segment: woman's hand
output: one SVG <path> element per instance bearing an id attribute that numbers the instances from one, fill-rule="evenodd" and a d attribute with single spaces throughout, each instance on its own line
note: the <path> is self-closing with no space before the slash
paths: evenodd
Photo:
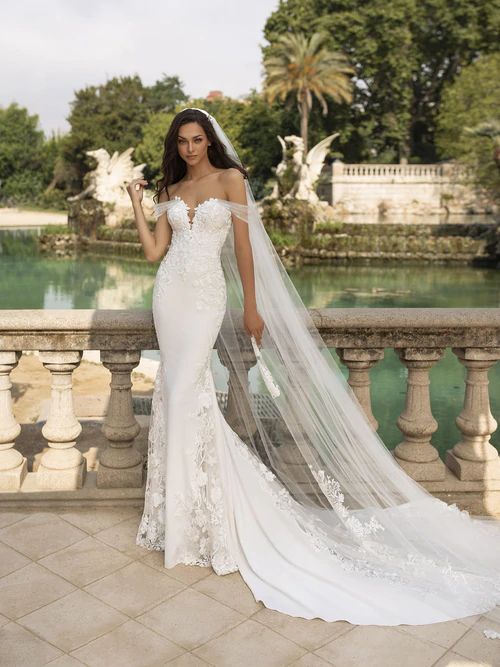
<path id="1" fill-rule="evenodd" d="M 260 346 L 263 330 L 265 325 L 264 321 L 255 307 L 250 309 L 244 309 L 244 326 L 247 333 L 251 336 L 253 335 L 255 337 L 257 345 Z"/>
<path id="2" fill-rule="evenodd" d="M 133 204 L 142 202 L 144 189 L 148 182 L 146 179 L 138 178 L 131 181 L 127 187 L 127 191 L 131 199 Z"/>

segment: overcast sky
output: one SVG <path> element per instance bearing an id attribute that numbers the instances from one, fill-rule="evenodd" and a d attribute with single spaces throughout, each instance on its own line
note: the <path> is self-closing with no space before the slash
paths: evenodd
<path id="1" fill-rule="evenodd" d="M 14 101 L 39 115 L 40 127 L 48 134 L 53 130 L 67 131 L 69 127 L 66 120 L 74 91 L 89 85 L 98 85 L 113 77 L 138 74 L 145 85 L 151 85 L 164 74 L 179 76 L 189 97 L 206 96 L 210 90 L 221 90 L 224 94 L 235 97 L 246 94 L 253 88 L 261 89 L 262 73 L 260 45 L 264 44 L 263 29 L 266 19 L 278 5 L 278 0 L 186 0 L 178 2 L 172 0 L 144 3 L 125 0 L 14 0 L 0 4 L 0 106 L 5 107 Z"/>

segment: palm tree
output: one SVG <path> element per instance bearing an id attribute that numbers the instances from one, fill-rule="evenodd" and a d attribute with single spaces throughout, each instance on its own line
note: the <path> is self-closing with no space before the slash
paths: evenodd
<path id="1" fill-rule="evenodd" d="M 346 57 L 341 52 L 331 51 L 324 45 L 329 36 L 323 32 L 316 32 L 309 38 L 301 33 L 295 34 L 287 33 L 278 37 L 269 54 L 264 60 L 265 77 L 264 86 L 264 93 L 270 105 L 277 98 L 284 102 L 290 93 L 296 95 L 301 121 L 301 135 L 304 142 L 304 155 L 308 153 L 308 121 L 314 94 L 321 105 L 324 116 L 328 110 L 325 95 L 339 103 L 352 101 L 352 87 L 350 76 L 356 71 L 349 64 Z"/>

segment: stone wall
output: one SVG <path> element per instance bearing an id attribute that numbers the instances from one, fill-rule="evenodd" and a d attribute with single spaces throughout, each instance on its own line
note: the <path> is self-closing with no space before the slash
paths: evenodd
<path id="1" fill-rule="evenodd" d="M 340 161 L 336 161 L 332 164 L 330 173 L 319 188 L 318 193 L 332 205 L 338 213 L 344 216 L 351 215 L 389 216 L 394 215 L 427 215 L 435 213 L 455 213 L 459 214 L 493 212 L 495 207 L 492 202 L 488 201 L 486 195 L 475 190 L 471 185 L 472 173 L 462 166 L 451 163 L 429 164 L 346 164 Z"/>

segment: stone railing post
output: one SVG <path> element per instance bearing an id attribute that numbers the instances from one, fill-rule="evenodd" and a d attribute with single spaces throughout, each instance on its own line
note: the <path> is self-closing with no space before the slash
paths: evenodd
<path id="1" fill-rule="evenodd" d="M 21 431 L 21 427 L 15 419 L 12 410 L 12 405 L 10 373 L 17 365 L 22 352 L 16 351 L 0 351 L 0 491 L 18 491 L 27 472 L 27 460 L 14 448 L 16 439 Z"/>
<path id="2" fill-rule="evenodd" d="M 254 434 L 257 429 L 248 401 L 252 399 L 248 386 L 241 388 L 239 380 L 239 375 L 247 376 L 249 371 L 256 363 L 255 355 L 252 348 L 250 346 L 242 352 L 242 367 L 239 374 L 231 361 L 222 350 L 218 350 L 220 362 L 229 370 L 227 405 L 226 403 L 225 418 L 233 430 L 241 437 L 247 435 L 248 431 L 247 424 L 251 425 Z M 240 410 L 245 411 L 245 419 L 240 419 Z"/>
<path id="3" fill-rule="evenodd" d="M 500 480 L 500 458 L 496 449 L 490 442 L 491 434 L 497 429 L 497 422 L 491 414 L 488 387 L 488 371 L 500 358 L 500 348 L 452 348 L 453 352 L 467 369 L 464 402 L 462 410 L 456 419 L 456 423 L 462 434 L 462 440 L 446 453 L 446 462 L 448 466 L 457 476 L 461 480 L 471 481 L 484 480 Z"/>
<path id="4" fill-rule="evenodd" d="M 134 448 L 134 440 L 140 431 L 140 426 L 135 417 L 133 410 L 131 372 L 139 364 L 141 355 L 140 351 L 115 350 L 102 350 L 100 354 L 102 363 L 111 373 L 111 390 L 107 413 L 103 427 L 103 432 L 108 441 L 108 446 L 100 457 L 97 475 L 97 484 L 98 488 L 141 487 L 143 483 L 143 466 L 142 455 Z"/>
<path id="5" fill-rule="evenodd" d="M 43 364 L 51 373 L 51 394 L 49 414 L 45 424 L 42 429 L 42 434 L 48 440 L 49 449 L 43 453 L 37 472 L 37 484 L 41 489 L 68 490 L 81 488 L 85 479 L 86 469 L 86 461 L 81 453 L 75 446 L 76 440 L 81 432 L 82 428 L 74 413 L 72 386 L 72 373 L 79 366 L 82 356 L 82 351 L 40 351 L 40 358 Z"/>
<path id="6" fill-rule="evenodd" d="M 374 430 L 378 430 L 378 423 L 372 412 L 371 397 L 370 387 L 371 383 L 369 372 L 373 366 L 384 357 L 384 349 L 379 349 L 335 348 L 340 359 L 349 370 L 348 382 L 362 407 L 368 419 Z"/>
<path id="7" fill-rule="evenodd" d="M 445 476 L 445 465 L 439 457 L 438 452 L 430 441 L 432 434 L 438 429 L 438 423 L 434 418 L 431 411 L 429 388 L 429 369 L 443 356 L 443 349 L 433 348 L 396 348 L 397 354 L 408 370 L 406 401 L 405 408 L 397 420 L 398 428 L 402 431 L 404 438 L 402 442 L 397 445 L 394 451 L 394 456 L 403 469 L 416 481 L 434 481 L 443 480 Z"/>

